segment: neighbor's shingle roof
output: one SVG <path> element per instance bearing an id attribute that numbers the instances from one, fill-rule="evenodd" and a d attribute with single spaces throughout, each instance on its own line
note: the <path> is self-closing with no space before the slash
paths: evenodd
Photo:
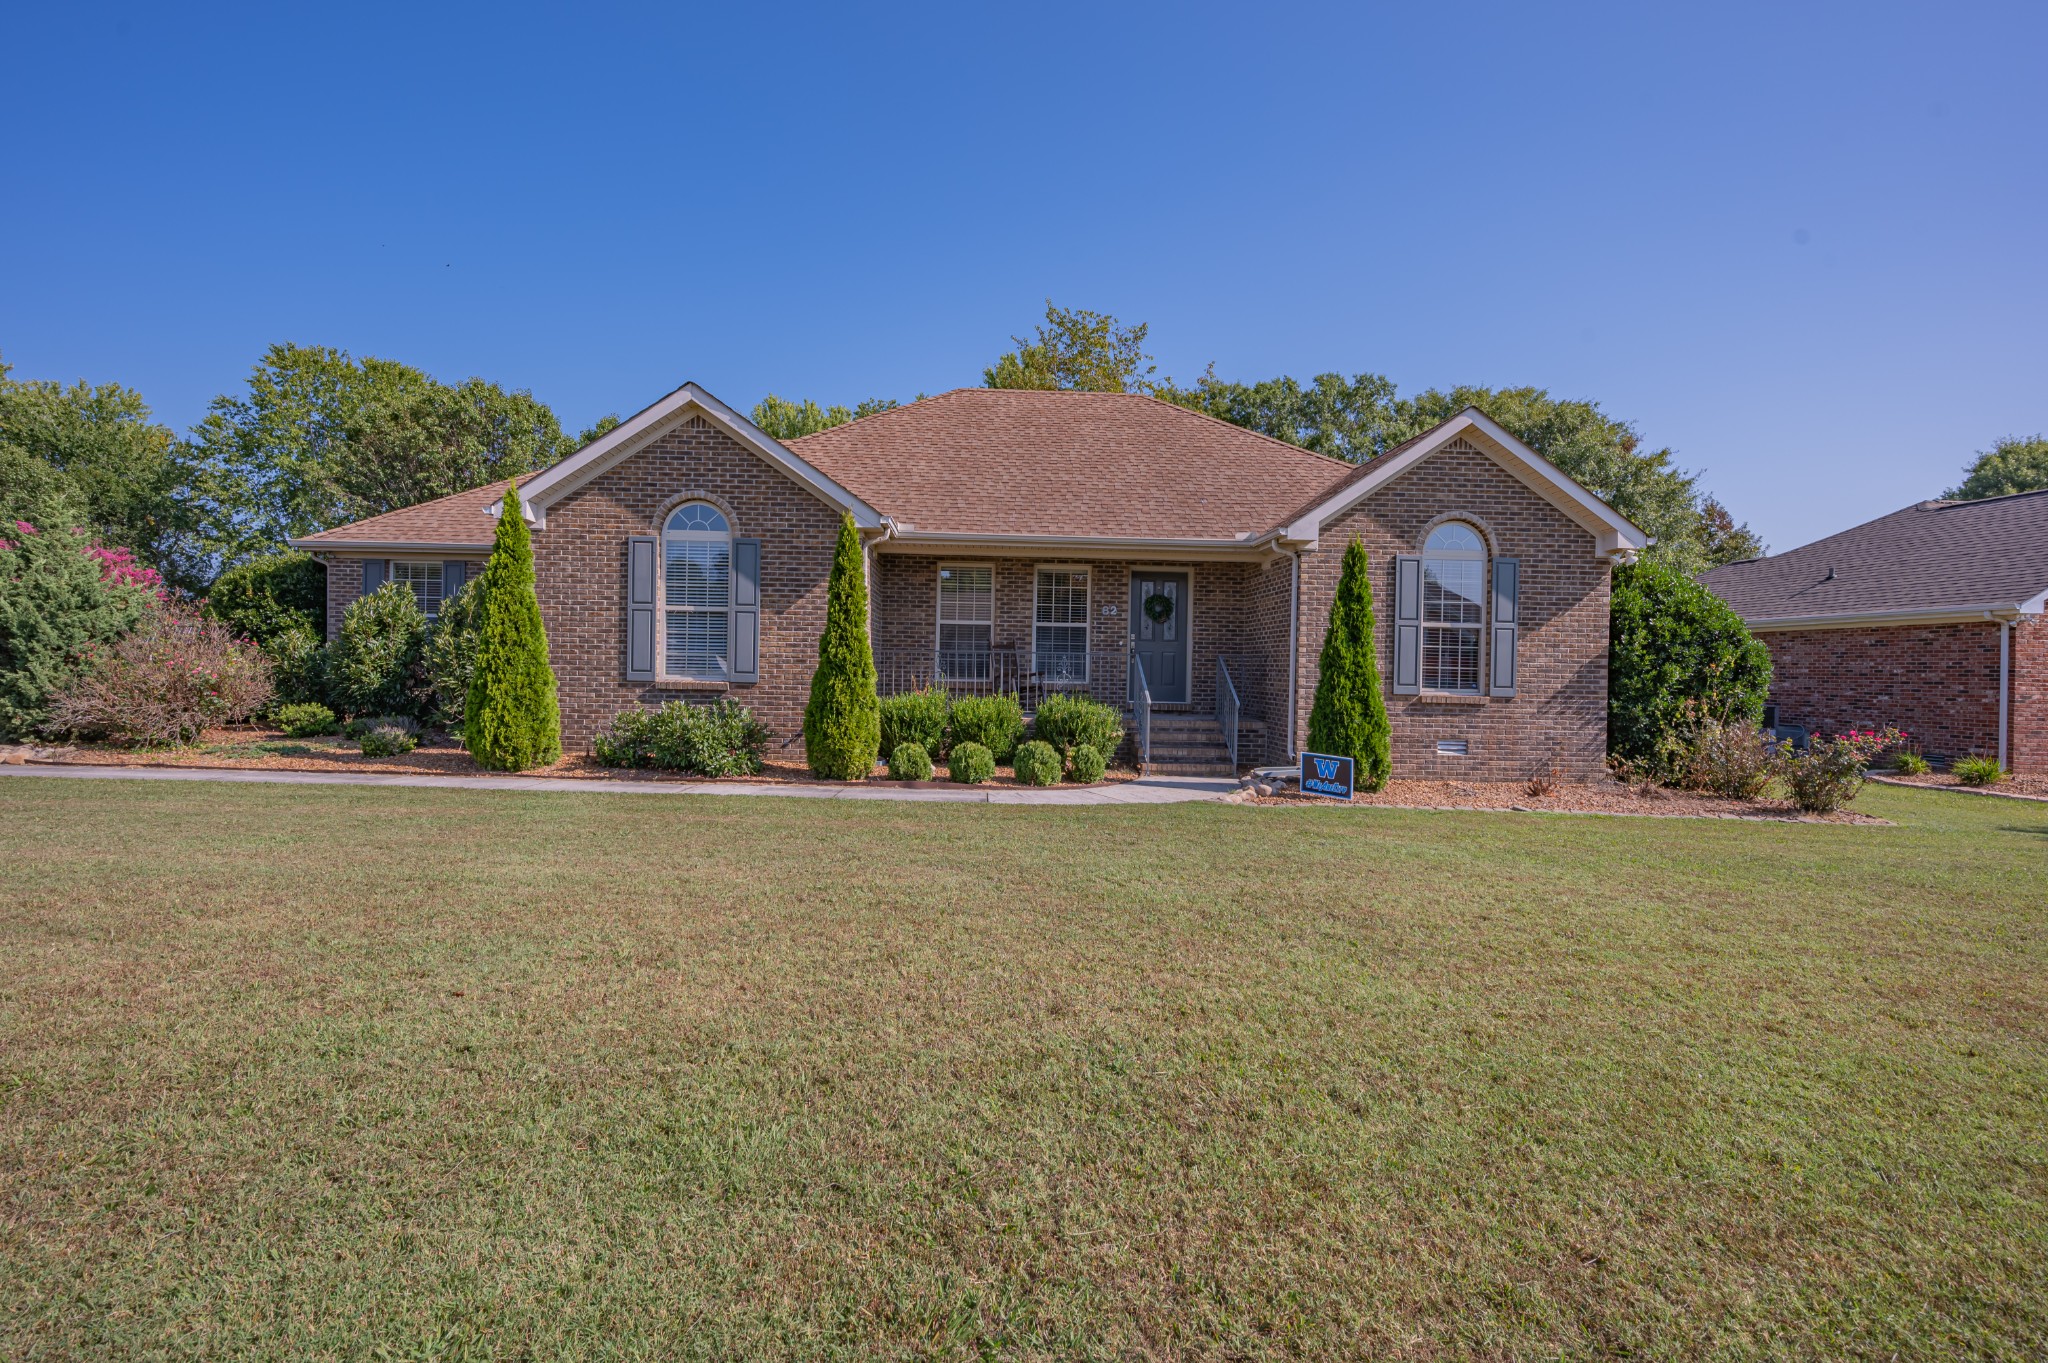
<path id="1" fill-rule="evenodd" d="M 791 450 L 878 510 L 918 531 L 982 535 L 1082 536 L 1229 540 L 1274 529 L 1290 511 L 1344 480 L 1354 467 L 1147 396 L 1088 392 L 958 389 L 789 442 Z"/>
<path id="2" fill-rule="evenodd" d="M 1701 579 L 1747 620 L 2021 603 L 2048 591 L 2048 490 L 1981 500 L 1923 502 L 1800 548 L 1711 570 Z"/>
<path id="3" fill-rule="evenodd" d="M 497 522 L 490 512 L 504 497 L 505 481 L 496 482 L 298 538 L 294 543 L 315 549 L 325 546 L 340 547 L 353 544 L 406 544 L 487 547 L 493 542 Z M 535 474 L 525 474 L 512 481 L 523 483 Z"/>

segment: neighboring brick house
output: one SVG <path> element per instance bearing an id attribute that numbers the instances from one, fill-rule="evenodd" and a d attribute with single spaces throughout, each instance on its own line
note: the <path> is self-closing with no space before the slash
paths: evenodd
<path id="1" fill-rule="evenodd" d="M 1155 766 L 1186 771 L 1238 762 L 1285 761 L 1303 746 L 1326 623 L 1344 547 L 1356 536 L 1370 551 L 1397 771 L 1488 779 L 1597 774 L 1605 752 L 1609 570 L 1647 542 L 1639 530 L 1477 411 L 1469 410 L 1361 467 L 1325 457 L 1145 396 L 960 389 L 783 444 L 695 385 L 685 385 L 563 461 L 518 483 L 534 546 L 537 587 L 560 689 L 565 744 L 581 750 L 619 710 L 679 698 L 738 697 L 784 738 L 800 733 L 840 516 L 850 513 L 866 545 L 878 676 L 885 692 L 937 682 L 956 692 L 1015 691 L 1028 707 L 1050 689 L 1084 690 L 1148 720 Z M 475 571 L 490 544 L 501 483 L 296 540 L 327 563 L 332 624 L 366 587 L 401 577 L 430 603 Z"/>
<path id="2" fill-rule="evenodd" d="M 1897 724 L 1937 761 L 1968 755 L 1996 756 L 2014 772 L 2048 772 L 2048 490 L 1973 501 L 1926 501 L 1789 552 L 1712 569 L 1702 580 L 1736 610 L 1767 645 L 1775 667 L 1772 696 L 1780 720 L 1822 733 Z"/>

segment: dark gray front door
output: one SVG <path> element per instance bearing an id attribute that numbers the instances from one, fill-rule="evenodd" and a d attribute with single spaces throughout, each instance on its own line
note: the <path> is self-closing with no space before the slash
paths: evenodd
<path id="1" fill-rule="evenodd" d="M 1189 574 L 1137 572 L 1132 577 L 1131 629 L 1154 704 L 1186 704 L 1189 700 Z"/>

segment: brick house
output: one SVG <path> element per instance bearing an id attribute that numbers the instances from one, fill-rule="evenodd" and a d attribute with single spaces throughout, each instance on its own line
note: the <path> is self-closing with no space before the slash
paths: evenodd
<path id="1" fill-rule="evenodd" d="M 1780 720 L 1824 733 L 1896 723 L 1937 761 L 1967 755 L 1996 756 L 2013 772 L 2048 772 L 2048 494 L 2047 490 L 1973 501 L 1926 501 L 1789 552 L 1712 569 L 1701 579 L 1732 606 L 1770 649 L 1775 671 L 1772 696 Z"/>
<path id="2" fill-rule="evenodd" d="M 569 748 L 582 750 L 619 710 L 668 700 L 735 696 L 784 738 L 800 733 L 840 516 L 850 513 L 867 547 L 874 652 L 884 693 L 936 683 L 956 692 L 1013 692 L 1029 707 L 1050 689 L 1082 690 L 1126 709 L 1158 769 L 1193 771 L 1290 758 L 1304 743 L 1324 631 L 1344 547 L 1357 536 L 1370 552 L 1397 771 L 1514 780 L 1544 769 L 1591 776 L 1605 758 L 1609 569 L 1645 545 L 1642 532 L 1474 409 L 1361 466 L 1328 458 L 1145 396 L 959 389 L 783 444 L 698 386 L 688 383 L 550 469 L 519 480 Z M 431 612 L 488 554 L 502 483 L 367 519 L 294 541 L 327 563 L 330 630 L 355 598 L 388 580 L 408 581 Z"/>

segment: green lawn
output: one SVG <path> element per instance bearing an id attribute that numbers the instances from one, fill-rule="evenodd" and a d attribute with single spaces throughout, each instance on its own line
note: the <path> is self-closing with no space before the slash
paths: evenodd
<path id="1" fill-rule="evenodd" d="M 1201 806 L 1070 809 L 3 779 L 0 794 L 0 1358 L 80 1358 L 1615 1357 L 2042 1358 L 2048 1332 L 2048 806 L 1872 787 L 1859 804 L 1897 828 Z"/>

